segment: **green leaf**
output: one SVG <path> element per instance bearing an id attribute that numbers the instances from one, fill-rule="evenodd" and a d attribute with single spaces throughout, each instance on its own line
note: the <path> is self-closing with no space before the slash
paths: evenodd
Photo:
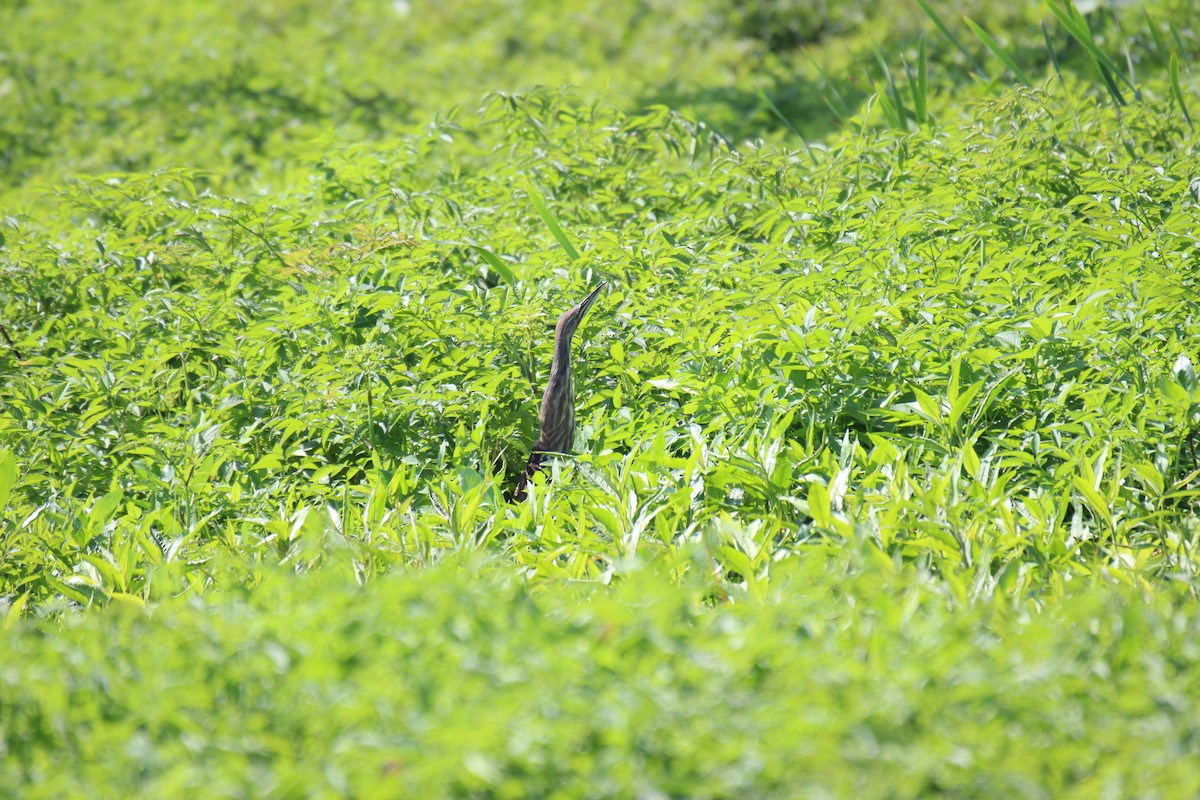
<path id="1" fill-rule="evenodd" d="M 258 470 L 272 470 L 277 469 L 283 466 L 283 461 L 278 453 L 272 452 L 262 455 L 249 469 L 253 471 Z"/>
<path id="2" fill-rule="evenodd" d="M 10 630 L 14 628 L 22 615 L 29 599 L 29 592 L 24 592 L 11 602 L 6 612 L 3 627 L 4 630 Z"/>
<path id="3" fill-rule="evenodd" d="M 580 256 L 557 221 L 537 190 L 532 183 L 527 183 L 528 195 L 536 210 L 568 257 L 573 261 L 579 260 Z"/>
<path id="4" fill-rule="evenodd" d="M 1159 394 L 1167 404 L 1173 407 L 1176 412 L 1185 412 L 1192 406 L 1192 397 L 1186 388 L 1173 378 L 1168 376 L 1160 376 L 1155 384 Z"/>
<path id="5" fill-rule="evenodd" d="M 506 264 L 498 257 L 486 248 L 476 245 L 468 245 L 468 247 L 482 257 L 488 264 L 502 278 L 511 285 L 515 285 L 517 281 L 516 277 Z"/>
<path id="6" fill-rule="evenodd" d="M 1109 503 L 1095 487 L 1093 481 L 1093 475 L 1075 475 L 1072 484 L 1076 491 L 1083 499 L 1085 503 L 1105 524 L 1110 531 L 1113 527 L 1113 520 L 1112 513 Z"/>
<path id="7" fill-rule="evenodd" d="M 913 391 L 916 398 L 918 407 L 923 417 L 932 422 L 940 424 L 944 421 L 942 403 L 925 392 L 914 387 Z"/>
<path id="8" fill-rule="evenodd" d="M 987 31 L 970 19 L 964 16 L 964 22 L 992 53 L 998 57 L 1010 72 L 1026 87 L 1032 86 L 1032 82 L 1024 71 Z"/>
<path id="9" fill-rule="evenodd" d="M 13 487 L 16 483 L 18 475 L 15 454 L 10 450 L 2 450 L 0 454 L 0 514 L 5 510 Z"/>
<path id="10" fill-rule="evenodd" d="M 88 514 L 88 523 L 94 532 L 99 532 L 108 522 L 124 499 L 124 492 L 117 490 L 106 494 L 94 503 Z"/>

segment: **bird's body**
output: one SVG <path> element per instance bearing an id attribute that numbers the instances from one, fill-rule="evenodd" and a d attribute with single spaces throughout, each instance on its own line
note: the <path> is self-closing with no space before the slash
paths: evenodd
<path id="1" fill-rule="evenodd" d="M 571 369 L 571 351 L 572 339 L 588 310 L 606 284 L 602 282 L 584 300 L 561 316 L 556 327 L 553 359 L 539 414 L 540 435 L 533 447 L 525 470 L 512 494 L 512 500 L 519 501 L 526 497 L 528 484 L 534 473 L 540 470 L 546 455 L 569 452 L 574 440 L 574 400 Z"/>

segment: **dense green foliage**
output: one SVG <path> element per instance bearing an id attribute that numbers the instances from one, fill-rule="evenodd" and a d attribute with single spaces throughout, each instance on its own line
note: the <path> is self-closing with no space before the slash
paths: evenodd
<path id="1" fill-rule="evenodd" d="M 1103 568 L 1133 576 L 1195 573 L 1195 375 L 1175 364 L 1197 352 L 1196 280 L 1197 206 L 1187 187 L 1196 159 L 1171 147 L 1179 117 L 1149 99 L 1120 118 L 1103 107 L 1078 107 L 1064 122 L 1047 96 L 1017 92 L 991 104 L 957 136 L 860 132 L 811 165 L 785 151 L 731 151 L 665 110 L 634 116 L 545 95 L 497 100 L 484 118 L 440 126 L 385 150 L 362 146 L 327 155 L 295 191 L 251 198 L 214 195 L 191 170 L 83 180 L 60 191 L 61 225 L 18 222 L 9 238 L 7 280 L 26 361 L 11 373 L 2 423 L 19 479 L 9 499 L 5 585 L 35 597 L 147 592 L 147 567 L 182 559 L 203 577 L 214 543 L 250 558 L 315 564 L 329 547 L 349 547 L 362 574 L 493 543 L 539 576 L 602 577 L 622 558 L 667 556 L 707 530 L 718 566 L 752 582 L 810 537 L 873 538 L 886 552 L 933 558 L 946 575 L 987 594 L 998 579 L 1039 584 Z M 549 354 L 548 323 L 599 277 L 613 285 L 580 337 L 582 454 L 528 505 L 507 506 L 499 489 L 524 463 Z M 543 192 L 584 255 L 572 265 L 530 202 Z M 472 145 L 476 128 L 508 142 L 500 159 Z"/>
<path id="2" fill-rule="evenodd" d="M 0 201 L 0 621 L 0 785 L 47 797 L 74 794 L 345 796 L 704 795 L 1187 796 L 1197 750 L 1196 619 L 1200 486 L 1200 161 L 1195 148 L 1194 1 L 1080 18 L 1068 10 L 978 3 L 967 26 L 941 4 L 901 9 L 876 3 L 714 2 L 520 3 L 137 3 L 118 16 L 84 0 L 0 8 Z M 610 283 L 576 339 L 577 455 L 560 459 L 523 504 L 503 500 L 533 441 L 555 318 L 601 279 Z"/>

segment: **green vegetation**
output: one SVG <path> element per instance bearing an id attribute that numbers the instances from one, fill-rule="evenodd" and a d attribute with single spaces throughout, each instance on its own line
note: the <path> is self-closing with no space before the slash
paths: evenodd
<path id="1" fill-rule="evenodd" d="M 790 561 L 762 603 L 707 607 L 702 593 L 641 574 L 615 590 L 528 589 L 479 569 L 388 575 L 361 588 L 323 572 L 173 606 L 150 615 L 122 608 L 73 620 L 49 637 L 28 629 L 7 637 L 7 665 L 0 669 L 6 786 L 38 787 L 21 796 L 54 798 L 94 793 L 122 797 L 755 796 L 1187 797 L 1200 791 L 1194 753 L 1200 720 L 1200 619 L 1193 601 L 1163 596 L 1151 603 L 1097 589 L 1027 617 L 1011 617 L 980 606 L 957 609 L 929 579 L 850 567 L 814 552 L 805 562 Z"/>
<path id="2" fill-rule="evenodd" d="M 1200 543 L 1200 159 L 1196 152 L 1195 1 L 1081 15 L 1068 6 L 757 2 L 271 3 L 136 2 L 118 16 L 94 1 L 6 4 L 0 20 L 0 436 L 0 786 L 18 796 L 398 796 L 1195 796 Z M 502 500 L 532 443 L 554 319 L 602 278 L 610 284 L 577 336 L 578 447 L 519 505 Z"/>

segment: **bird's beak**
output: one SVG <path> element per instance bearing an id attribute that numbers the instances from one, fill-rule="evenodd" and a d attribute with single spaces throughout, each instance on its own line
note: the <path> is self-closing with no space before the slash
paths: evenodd
<path id="1" fill-rule="evenodd" d="M 601 290 L 607 286 L 607 282 L 603 281 L 588 294 L 578 306 L 579 315 L 580 319 L 588 310 L 598 297 Z"/>

